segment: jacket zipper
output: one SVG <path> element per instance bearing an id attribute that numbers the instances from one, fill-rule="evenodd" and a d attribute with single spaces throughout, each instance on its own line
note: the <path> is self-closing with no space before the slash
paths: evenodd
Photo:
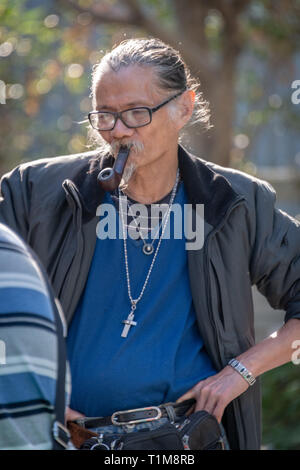
<path id="1" fill-rule="evenodd" d="M 212 237 L 223 227 L 232 211 L 241 204 L 241 203 L 245 198 L 241 196 L 228 208 L 226 212 L 224 217 L 217 227 L 216 227 L 208 234 L 205 245 L 204 250 L 204 273 L 205 283 L 207 298 L 207 305 L 209 317 L 215 340 L 215 344 L 218 345 L 217 332 L 216 334 L 217 329 L 212 310 L 211 301 L 211 292 L 209 278 L 209 259 L 208 252 Z M 218 347 L 218 353 L 219 363 L 222 368 L 223 364 L 219 349 Z"/>
<path id="2" fill-rule="evenodd" d="M 209 257 L 208 255 L 209 245 L 213 236 L 219 231 L 226 222 L 229 216 L 233 210 L 240 205 L 245 198 L 240 196 L 227 210 L 224 217 L 220 223 L 208 236 L 206 240 L 204 256 L 204 270 L 205 268 L 204 276 L 206 289 L 207 299 L 207 305 L 209 317 L 216 345 L 217 345 L 219 364 L 221 368 L 224 367 L 218 343 L 216 324 L 214 318 L 212 310 L 211 301 L 211 292 L 209 278 Z M 237 408 L 233 405 L 233 413 L 235 416 Z M 238 431 L 236 431 L 238 442 L 240 445 L 240 441 Z"/>

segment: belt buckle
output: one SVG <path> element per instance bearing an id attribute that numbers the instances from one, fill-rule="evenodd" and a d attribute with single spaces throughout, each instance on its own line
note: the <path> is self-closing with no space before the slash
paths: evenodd
<path id="1" fill-rule="evenodd" d="M 53 437 L 57 443 L 58 442 L 64 449 L 68 449 L 68 444 L 71 436 L 69 430 L 62 424 L 58 421 L 55 420 L 53 423 L 52 432 Z"/>
<path id="2" fill-rule="evenodd" d="M 111 420 L 114 425 L 118 425 L 119 426 L 123 425 L 138 424 L 144 422 L 154 421 L 159 419 L 162 417 L 162 413 L 161 409 L 157 406 L 153 406 L 151 407 L 140 408 L 123 411 L 118 411 L 113 413 L 111 417 Z M 148 411 L 150 410 L 154 410 L 157 412 L 157 416 L 148 418 L 142 418 L 125 422 L 120 422 L 117 420 L 117 416 L 121 414 L 123 415 L 129 413 L 144 411 Z"/>

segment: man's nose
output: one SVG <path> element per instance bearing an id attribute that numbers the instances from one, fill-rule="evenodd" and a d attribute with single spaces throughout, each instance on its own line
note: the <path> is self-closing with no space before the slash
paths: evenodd
<path id="1" fill-rule="evenodd" d="M 129 137 L 133 135 L 134 131 L 134 129 L 133 128 L 129 128 L 122 122 L 120 118 L 119 117 L 116 121 L 114 129 L 110 131 L 112 137 L 115 138 L 119 139 L 125 137 Z"/>

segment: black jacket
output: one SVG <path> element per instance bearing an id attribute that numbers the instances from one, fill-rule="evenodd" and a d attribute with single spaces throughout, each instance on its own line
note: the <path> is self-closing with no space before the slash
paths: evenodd
<path id="1" fill-rule="evenodd" d="M 179 167 L 189 201 L 195 209 L 196 204 L 204 204 L 205 241 L 202 249 L 188 251 L 188 262 L 191 290 L 199 327 L 207 351 L 216 369 L 221 370 L 231 358 L 240 354 L 255 344 L 254 329 L 254 318 L 251 286 L 255 284 L 274 309 L 286 310 L 285 322 L 291 318 L 300 318 L 300 223 L 275 207 L 275 192 L 269 184 L 238 171 L 218 166 L 191 155 L 179 146 L 178 157 Z M 34 161 L 21 165 L 1 179 L 0 220 L 6 223 L 21 235 L 38 254 L 46 268 L 69 324 L 85 285 L 96 242 L 97 208 L 105 194 L 96 181 L 100 169 L 113 164 L 113 157 L 99 157 L 95 152 Z M 224 418 L 224 423 L 232 449 L 258 449 L 260 445 L 261 409 L 259 381 L 226 407 Z"/>

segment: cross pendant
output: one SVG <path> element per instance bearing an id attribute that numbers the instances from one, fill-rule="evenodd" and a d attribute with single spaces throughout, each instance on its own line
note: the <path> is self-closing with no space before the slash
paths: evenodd
<path id="1" fill-rule="evenodd" d="M 137 322 L 133 321 L 134 317 L 134 313 L 131 311 L 127 319 L 122 321 L 125 325 L 122 332 L 121 337 L 122 337 L 126 338 L 131 327 L 132 326 L 136 326 L 137 324 Z"/>

